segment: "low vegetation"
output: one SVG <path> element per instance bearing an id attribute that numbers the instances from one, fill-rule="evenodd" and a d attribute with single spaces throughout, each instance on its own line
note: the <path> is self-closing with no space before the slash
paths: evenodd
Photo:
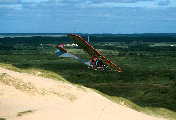
<path id="1" fill-rule="evenodd" d="M 0 120 L 7 120 L 4 118 L 0 118 Z"/>
<path id="2" fill-rule="evenodd" d="M 26 110 L 28 111 L 19 112 L 17 115 L 17 117 L 19 117 L 30 113 L 30 114 L 34 112 L 34 110 Z"/>
<path id="3" fill-rule="evenodd" d="M 99 42 L 89 43 L 92 45 L 102 54 L 118 66 L 123 69 L 124 72 L 120 73 L 114 71 L 108 70 L 101 71 L 88 69 L 87 66 L 71 58 L 59 58 L 54 55 L 55 48 L 51 46 L 45 45 L 42 43 L 28 41 L 28 42 L 22 40 L 17 44 L 6 44 L 5 42 L 0 46 L 7 46 L 0 50 L 0 63 L 7 64 L 14 66 L 15 67 L 6 67 L 16 71 L 27 72 L 31 74 L 55 79 L 60 81 L 59 76 L 71 83 L 85 86 L 93 89 L 115 102 L 122 105 L 127 106 L 139 111 L 149 114 L 161 116 L 167 118 L 176 119 L 176 64 L 175 60 L 176 56 L 176 50 L 175 43 L 171 41 L 170 43 L 161 44 L 154 41 L 146 41 L 146 43 L 136 41 L 126 42 Z M 89 58 L 85 52 L 78 48 L 72 47 L 66 47 L 68 51 L 84 59 L 89 60 Z M 57 44 L 61 43 L 63 41 L 59 41 Z M 43 42 L 48 44 L 47 41 L 43 41 Z M 50 44 L 56 44 L 51 42 Z M 132 40 L 133 37 L 129 39 Z"/>

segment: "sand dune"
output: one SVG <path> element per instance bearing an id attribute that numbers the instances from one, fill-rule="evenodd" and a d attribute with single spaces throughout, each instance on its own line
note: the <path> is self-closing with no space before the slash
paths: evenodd
<path id="1" fill-rule="evenodd" d="M 0 68 L 0 118 L 5 118 L 8 120 L 161 120 L 161 118 L 152 117 L 123 106 L 114 103 L 88 88 L 77 86 L 67 83 L 63 82 L 31 75 L 24 73 L 15 72 Z"/>

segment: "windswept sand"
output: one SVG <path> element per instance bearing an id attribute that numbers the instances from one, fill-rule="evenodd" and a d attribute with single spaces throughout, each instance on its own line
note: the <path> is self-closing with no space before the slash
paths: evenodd
<path id="1" fill-rule="evenodd" d="M 74 86 L 71 84 L 44 78 L 37 76 L 30 75 L 25 73 L 21 73 L 15 72 L 0 68 L 0 118 L 5 118 L 8 120 L 161 120 L 161 118 L 152 117 L 133 110 L 129 108 L 119 105 L 107 99 L 95 92 L 87 88 L 83 87 Z M 21 116 L 17 116 L 20 112 L 24 112 L 30 110 L 33 112 L 27 112 Z"/>

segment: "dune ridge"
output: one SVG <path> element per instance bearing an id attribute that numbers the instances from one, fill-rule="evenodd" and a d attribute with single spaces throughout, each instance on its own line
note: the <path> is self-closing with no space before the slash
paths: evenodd
<path id="1" fill-rule="evenodd" d="M 8 70 L 1 67 L 0 68 L 0 118 L 4 118 L 8 120 L 46 120 L 50 119 L 55 120 L 108 120 L 106 119 L 113 120 L 161 120 L 164 118 L 159 118 L 147 115 L 133 110 L 127 107 L 122 106 L 115 103 L 88 88 L 80 86 L 76 86 L 69 83 L 64 82 L 32 75 L 25 73 L 21 73 Z"/>

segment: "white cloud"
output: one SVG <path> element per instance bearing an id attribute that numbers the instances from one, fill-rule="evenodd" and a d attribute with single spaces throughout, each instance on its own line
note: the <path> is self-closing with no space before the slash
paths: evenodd
<path id="1" fill-rule="evenodd" d="M 4 4 L 0 5 L 1 10 L 2 9 L 9 10 L 15 9 L 16 10 L 22 10 L 22 5 L 20 4 Z"/>
<path id="2" fill-rule="evenodd" d="M 147 8 L 153 8 L 166 7 L 164 8 L 171 7 L 176 7 L 176 1 L 172 0 L 122 0 L 118 1 L 112 0 L 106 1 L 108 0 L 101 0 L 101 3 L 100 0 L 95 0 L 93 1 L 88 1 L 77 3 L 75 3 L 75 6 L 81 8 L 97 8 L 95 7 L 99 8 L 102 7 L 106 8 L 121 7 L 125 7 L 134 8 L 138 7 Z"/>
<path id="3" fill-rule="evenodd" d="M 168 6 L 175 7 L 176 7 L 176 0 L 170 0 L 170 5 Z"/>
<path id="4" fill-rule="evenodd" d="M 29 27 L 29 32 L 33 32 L 33 30 L 37 29 L 37 32 L 45 32 L 49 31 L 56 32 L 64 32 L 61 30 L 65 30 L 65 32 L 69 32 L 67 30 L 73 29 L 75 27 L 76 29 L 80 28 L 80 32 L 86 32 L 90 32 L 95 33 L 95 28 L 97 32 L 116 32 L 120 33 L 125 32 L 135 32 L 132 28 L 136 27 L 136 32 L 140 32 L 142 27 L 143 31 L 149 31 L 156 26 L 162 26 L 166 23 L 168 23 L 168 27 L 166 24 L 165 26 L 169 28 L 171 26 L 170 21 L 174 24 L 176 12 L 176 7 L 168 8 L 172 5 L 172 6 L 176 5 L 176 0 L 170 0 L 170 4 L 166 6 L 161 6 L 157 4 L 160 3 L 165 4 L 161 2 L 169 0 L 15 0 L 11 3 L 10 0 L 6 0 L 6 4 L 2 4 L 0 4 L 0 12 L 1 20 L 0 25 L 4 25 L 3 29 L 8 28 L 5 26 L 14 26 L 14 30 L 18 30 L 23 32 L 23 28 L 25 28 L 27 31 Z M 88 27 L 88 31 L 86 29 L 82 29 Z M 19 22 L 13 22 L 17 20 Z M 20 29 L 19 26 L 23 26 Z M 22 10 L 18 10 L 22 8 Z M 0 2 L 2 3 L 2 0 Z"/>
<path id="5" fill-rule="evenodd" d="M 141 1 L 155 1 L 153 0 L 90 0 L 95 3 L 109 2 L 122 3 L 133 3 Z M 78 2 L 83 3 L 89 0 L 63 0 L 63 2 Z"/>
<path id="6" fill-rule="evenodd" d="M 143 7 L 156 6 L 156 2 L 152 1 L 141 1 L 134 3 L 123 3 L 113 2 L 109 2 L 95 3 L 90 1 L 88 2 L 77 4 L 76 3 L 76 7 L 84 8 L 93 7 L 100 7 L 98 8 L 103 7 L 107 8 L 106 7 L 110 8 L 115 7 L 129 7 L 133 8 L 138 7 Z"/>
<path id="7" fill-rule="evenodd" d="M 135 3 L 141 1 L 155 1 L 153 0 L 95 0 L 93 1 L 100 2 L 108 2 L 121 3 Z"/>
<path id="8" fill-rule="evenodd" d="M 37 3 L 49 1 L 47 0 L 22 0 L 22 2 L 33 2 Z"/>
<path id="9" fill-rule="evenodd" d="M 21 0 L 0 0 L 0 4 L 16 4 L 21 2 Z"/>

